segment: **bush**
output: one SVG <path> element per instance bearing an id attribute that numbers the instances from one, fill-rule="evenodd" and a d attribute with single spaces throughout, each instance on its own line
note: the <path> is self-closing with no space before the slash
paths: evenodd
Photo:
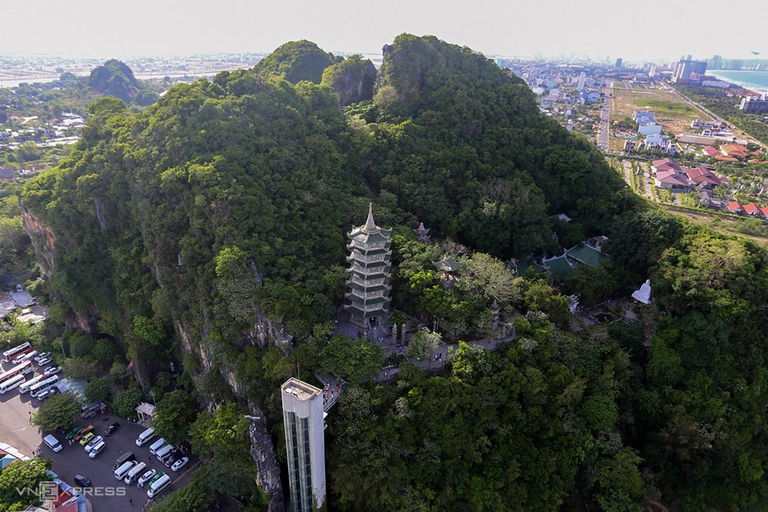
<path id="1" fill-rule="evenodd" d="M 80 358 L 91 355 L 96 344 L 96 340 L 82 333 L 77 333 L 69 340 L 70 354 L 71 356 Z"/>
<path id="2" fill-rule="evenodd" d="M 38 427 L 43 431 L 51 431 L 60 426 L 67 428 L 80 413 L 80 405 L 76 397 L 70 392 L 55 395 L 46 400 L 43 404 L 32 416 L 30 422 L 33 425 Z"/>
<path id="3" fill-rule="evenodd" d="M 100 372 L 100 370 L 97 362 L 90 359 L 74 357 L 69 358 L 61 364 L 64 372 L 69 378 L 78 379 L 90 380 L 96 377 Z"/>

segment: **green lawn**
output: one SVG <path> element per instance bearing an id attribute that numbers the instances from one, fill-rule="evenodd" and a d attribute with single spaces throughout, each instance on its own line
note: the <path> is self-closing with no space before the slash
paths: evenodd
<path id="1" fill-rule="evenodd" d="M 636 99 L 635 104 L 639 107 L 651 107 L 655 109 L 660 113 L 679 114 L 692 114 L 696 112 L 690 105 L 674 102 L 657 100 L 643 99 Z"/>

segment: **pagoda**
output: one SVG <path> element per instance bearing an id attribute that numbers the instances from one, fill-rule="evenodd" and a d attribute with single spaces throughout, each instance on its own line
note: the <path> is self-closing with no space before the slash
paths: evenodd
<path id="1" fill-rule="evenodd" d="M 349 303 L 345 307 L 350 313 L 350 323 L 367 331 L 371 328 L 382 327 L 387 330 L 391 287 L 389 283 L 391 267 L 391 230 L 378 227 L 373 220 L 372 203 L 370 203 L 367 221 L 363 226 L 357 227 L 347 234 L 350 242 L 347 246 L 351 254 L 346 258 L 349 263 L 347 284 L 349 291 L 344 295 Z"/>
<path id="2" fill-rule="evenodd" d="M 418 241 L 427 244 L 431 236 L 428 235 L 429 229 L 424 226 L 423 222 L 420 222 L 418 228 L 413 230 L 416 236 Z"/>

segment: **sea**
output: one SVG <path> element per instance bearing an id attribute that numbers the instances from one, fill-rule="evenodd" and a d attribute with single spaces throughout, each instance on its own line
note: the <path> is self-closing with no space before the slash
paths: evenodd
<path id="1" fill-rule="evenodd" d="M 747 89 L 763 94 L 768 94 L 768 71 L 728 70 L 708 70 L 706 74 L 715 76 L 724 81 L 741 86 Z"/>

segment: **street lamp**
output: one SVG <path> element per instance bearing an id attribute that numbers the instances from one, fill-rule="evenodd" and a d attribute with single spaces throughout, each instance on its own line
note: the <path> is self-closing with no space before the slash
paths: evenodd
<path id="1" fill-rule="evenodd" d="M 67 360 L 67 357 L 63 347 L 63 339 L 60 338 L 55 341 L 60 345 L 63 355 Z"/>

